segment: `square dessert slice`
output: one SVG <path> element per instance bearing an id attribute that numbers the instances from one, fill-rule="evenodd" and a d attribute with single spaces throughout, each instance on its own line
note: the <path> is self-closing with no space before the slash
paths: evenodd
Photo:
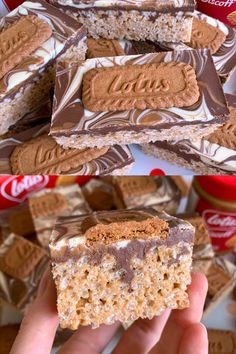
<path id="1" fill-rule="evenodd" d="M 20 236 L 11 233 L 0 245 L 0 275 L 1 279 L 0 286 L 0 299 L 24 312 L 29 304 L 32 302 L 36 295 L 39 283 L 48 265 L 49 261 L 47 254 L 42 248 Z"/>
<path id="2" fill-rule="evenodd" d="M 204 219 L 200 216 L 196 214 L 189 214 L 185 213 L 187 214 L 177 214 L 177 217 L 186 220 L 192 224 L 195 228 L 195 234 L 193 252 L 193 262 L 196 260 L 204 260 L 211 259 L 214 257 L 215 253 L 214 253 L 211 241 L 208 230 L 204 222 Z"/>
<path id="3" fill-rule="evenodd" d="M 236 66 L 235 55 L 236 57 L 236 30 L 220 21 L 198 11 L 195 11 L 193 16 L 194 16 L 192 32 L 190 46 L 194 48 L 198 48 L 202 47 L 209 48 L 212 53 L 212 57 L 218 74 L 222 81 L 226 81 L 230 76 Z"/>
<path id="4" fill-rule="evenodd" d="M 189 47 L 194 48 L 208 48 L 211 52 L 213 61 L 215 65 L 218 74 L 222 82 L 228 81 L 230 78 L 236 66 L 235 55 L 236 57 L 236 29 L 233 28 L 214 18 L 195 10 L 193 14 L 193 23 L 191 36 L 191 40 L 187 43 L 180 42 L 180 43 L 157 42 L 144 44 L 144 43 L 126 41 L 126 44 L 120 41 L 120 45 L 124 46 L 125 52 L 136 50 L 136 53 L 131 52 L 130 54 L 135 54 L 142 53 L 142 49 L 148 44 L 147 50 L 150 52 L 174 50 L 185 49 Z"/>
<path id="5" fill-rule="evenodd" d="M 58 65 L 57 70 L 53 112 L 50 133 L 59 144 L 66 148 L 102 147 L 107 145 L 139 143 L 168 140 L 181 140 L 184 136 L 188 136 L 190 140 L 195 140 L 212 132 L 228 120 L 229 113 L 223 91 L 211 57 L 208 50 L 183 50 L 161 53 L 153 53 L 144 55 L 124 56 L 89 59 L 82 63 L 66 68 L 62 65 Z"/>
<path id="6" fill-rule="evenodd" d="M 146 207 L 152 207 L 160 211 L 164 210 L 170 214 L 175 214 L 179 204 L 181 196 L 181 192 L 180 191 L 174 182 L 170 177 L 136 176 L 115 176 L 113 177 L 106 177 L 105 180 L 114 187 L 113 194 L 114 201 L 117 209 L 129 209 L 136 208 L 141 206 Z"/>
<path id="7" fill-rule="evenodd" d="M 192 21 L 192 13 L 194 9 L 194 0 L 184 0 L 180 1 L 170 0 L 110 0 L 102 1 L 96 0 L 92 1 L 88 0 L 50 0 L 51 3 L 70 15 L 75 17 L 79 22 L 85 25 L 91 37 L 96 38 L 103 37 L 101 38 L 116 39 L 125 38 L 135 40 L 155 40 L 172 42 L 185 41 L 190 41 Z"/>
<path id="8" fill-rule="evenodd" d="M 28 201 L 30 210 L 37 235 L 37 238 L 39 242 L 43 247 L 48 248 L 49 241 L 51 233 L 55 224 L 57 217 L 62 216 L 87 214 L 91 211 L 84 197 L 80 188 L 77 184 L 72 185 L 64 186 L 57 187 L 52 189 L 48 188 L 40 191 L 31 196 Z"/>
<path id="9" fill-rule="evenodd" d="M 215 257 L 210 260 L 194 260 L 193 267 L 194 271 L 199 271 L 204 272 L 206 276 L 208 281 L 208 292 L 205 304 L 204 313 L 204 318 L 206 318 L 209 314 L 215 308 L 231 293 L 234 288 L 236 284 L 236 266 L 231 262 L 223 257 Z"/>
<path id="10" fill-rule="evenodd" d="M 32 126 L 25 127 L 24 124 L 18 126 L 19 132 L 13 130 L 5 135 L 5 138 L 0 139 L 0 174 L 9 174 L 32 175 L 37 174 L 86 175 L 126 174 L 134 163 L 134 159 L 128 146 L 121 146 L 117 145 L 110 147 L 104 147 L 100 149 L 87 148 L 82 150 L 76 149 L 65 150 L 55 142 L 55 140 L 48 135 L 49 127 L 48 121 L 49 116 L 45 110 L 40 109 L 30 113 L 30 115 L 25 116 L 25 120 L 29 116 Z"/>
<path id="11" fill-rule="evenodd" d="M 220 127 L 213 133 L 203 139 L 194 141 L 188 138 L 177 141 L 169 141 L 157 142 L 143 145 L 142 150 L 146 153 L 168 161 L 179 166 L 193 170 L 198 173 L 203 174 L 236 174 L 236 95 L 231 95 L 227 94 L 226 96 L 228 104 L 230 108 L 230 118 L 229 122 Z"/>
<path id="12" fill-rule="evenodd" d="M 15 123 L 31 110 L 44 101 L 54 84 L 54 67 L 55 59 L 59 57 L 72 61 L 76 53 L 76 60 L 83 60 L 85 56 L 86 48 L 85 42 L 86 38 L 85 28 L 75 20 L 60 11 L 43 0 L 27 1 L 1 19 L 0 26 L 0 50 L 1 54 L 0 67 L 0 114 L 1 118 L 0 127 L 0 135 L 5 133 L 11 125 Z"/>
<path id="13" fill-rule="evenodd" d="M 89 215 L 59 218 L 51 237 L 50 246 L 53 276 L 57 287 L 57 302 L 60 324 L 64 328 L 76 329 L 81 325 L 90 325 L 94 328 L 102 324 L 111 324 L 116 321 L 127 322 L 133 321 L 139 318 L 151 318 L 162 313 L 166 308 L 175 309 L 183 309 L 189 306 L 187 286 L 191 281 L 190 271 L 192 259 L 192 246 L 194 235 L 194 227 L 187 222 L 156 211 L 151 208 L 134 210 L 112 211 L 97 212 Z"/>

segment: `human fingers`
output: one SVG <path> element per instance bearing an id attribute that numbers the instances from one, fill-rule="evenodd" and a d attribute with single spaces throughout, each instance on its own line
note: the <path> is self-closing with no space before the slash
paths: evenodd
<path id="1" fill-rule="evenodd" d="M 208 285 L 206 278 L 203 274 L 199 273 L 192 273 L 192 282 L 188 289 L 189 299 L 190 303 L 190 307 L 186 309 L 182 310 L 176 310 L 172 311 L 166 326 L 163 332 L 162 336 L 160 340 L 155 347 L 151 350 L 150 354 L 171 354 L 176 353 L 176 348 L 178 348 L 181 339 L 183 335 L 186 328 L 191 325 L 200 322 L 203 313 L 203 309 L 207 292 Z"/>
<path id="2" fill-rule="evenodd" d="M 198 323 L 190 326 L 186 329 L 182 338 L 181 339 L 180 346 L 178 354 L 208 354 L 208 340 L 207 331 L 205 327 L 200 323 Z"/>
<path id="3" fill-rule="evenodd" d="M 58 352 L 57 354 L 76 354 L 80 353 L 87 354 L 97 354 L 102 352 L 110 341 L 116 332 L 119 326 L 119 323 L 115 323 L 114 325 L 107 326 L 103 325 L 96 329 L 93 329 L 89 326 L 79 328 L 72 336 L 63 346 Z"/>
<path id="4" fill-rule="evenodd" d="M 134 322 L 128 330 L 124 334 L 116 347 L 112 353 L 113 354 L 128 354 L 132 353 L 139 354 L 147 353 L 157 342 L 160 338 L 161 334 L 170 314 L 170 310 L 166 310 L 162 315 L 156 317 L 151 320 L 145 319 L 140 319 Z"/>
<path id="5" fill-rule="evenodd" d="M 56 292 L 53 280 L 51 276 L 50 269 L 47 269 L 40 283 L 36 299 L 35 300 L 30 307 L 25 317 L 22 322 L 20 329 L 10 353 L 11 354 L 23 354 L 27 353 L 42 354 L 50 354 L 54 338 L 58 325 L 58 317 L 56 307 Z"/>

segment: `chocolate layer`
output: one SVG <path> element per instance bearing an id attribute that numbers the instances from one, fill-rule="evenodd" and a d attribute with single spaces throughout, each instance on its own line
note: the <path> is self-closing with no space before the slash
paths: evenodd
<path id="1" fill-rule="evenodd" d="M 80 188 L 77 184 L 73 184 L 75 185 L 61 186 L 52 189 L 48 188 L 35 193 L 30 197 L 28 202 L 30 210 L 33 220 L 37 237 L 39 242 L 43 247 L 48 248 L 49 239 L 56 221 L 57 217 L 61 216 L 76 215 L 81 215 L 90 213 L 91 211 L 84 197 Z"/>
<path id="2" fill-rule="evenodd" d="M 95 223 L 91 223 L 87 216 L 79 216 L 63 218 L 59 218 L 52 235 L 50 247 L 52 261 L 56 263 L 64 262 L 70 259 L 78 259 L 86 257 L 87 262 L 95 266 L 99 265 L 102 261 L 105 255 L 110 255 L 115 257 L 115 270 L 122 271 L 122 280 L 130 284 L 133 277 L 133 272 L 130 266 L 133 256 L 141 259 L 145 258 L 148 252 L 152 249 L 162 246 L 171 247 L 175 245 L 179 245 L 179 253 L 171 260 L 171 264 L 178 262 L 180 255 L 189 254 L 190 250 L 187 248 L 187 244 L 192 245 L 194 234 L 194 229 L 189 223 L 179 219 L 171 217 L 165 213 L 160 213 L 150 208 L 144 208 L 137 210 L 130 210 L 103 212 L 93 213 L 96 225 L 108 225 L 112 223 L 118 223 L 122 228 L 123 224 L 130 221 L 140 223 L 157 217 L 168 224 L 168 230 L 165 238 L 161 238 L 159 234 L 155 237 L 151 237 L 144 240 L 133 239 L 106 245 L 103 242 L 99 241 L 87 247 L 84 240 L 87 230 Z M 84 223 L 86 223 L 86 227 L 82 228 Z"/>
<path id="3" fill-rule="evenodd" d="M 138 222 L 157 217 L 167 222 L 169 229 L 168 236 L 163 240 L 159 239 L 157 234 L 157 239 L 155 239 L 158 245 L 165 245 L 170 247 L 177 244 L 182 241 L 192 243 L 194 234 L 194 228 L 187 222 L 170 216 L 163 212 L 159 212 L 151 208 L 138 208 L 140 209 L 130 210 L 110 211 L 108 212 L 104 211 L 93 213 L 96 219 L 97 224 L 121 223 L 125 221 L 136 221 Z M 84 223 L 87 219 L 87 215 L 79 216 L 78 215 L 73 217 L 63 217 L 58 219 L 51 240 L 51 245 L 52 257 L 56 260 L 62 257 L 65 250 L 64 247 L 75 256 L 78 251 L 75 245 L 77 241 L 79 246 L 85 246 L 83 238 L 85 231 L 86 233 L 87 228 L 83 228 Z M 96 249 L 99 245 L 99 241 L 96 247 Z"/>
<path id="4" fill-rule="evenodd" d="M 232 72 L 236 66 L 236 30 L 231 27 L 226 25 L 220 21 L 204 14 L 200 13 L 199 11 L 195 11 L 193 16 L 201 20 L 205 21 L 211 25 L 219 29 L 226 35 L 226 39 L 224 43 L 220 47 L 215 54 L 211 55 L 214 62 L 217 72 L 223 82 L 226 80 Z M 176 44 L 170 43 L 155 43 L 155 51 L 179 50 L 182 45 L 183 49 L 189 47 L 187 46 L 191 44 L 177 43 Z M 133 45 L 135 49 L 135 43 Z M 138 49 L 137 45 L 136 49 Z"/>
<path id="5" fill-rule="evenodd" d="M 231 27 L 224 24 L 220 21 L 199 12 L 195 11 L 194 16 L 200 19 L 204 20 L 208 23 L 221 30 L 226 35 L 226 39 L 219 49 L 212 57 L 218 73 L 223 80 L 226 80 L 231 72 L 236 66 L 236 30 Z"/>
<path id="6" fill-rule="evenodd" d="M 33 127 L 29 127 L 26 129 L 17 133 L 13 134 L 8 138 L 0 139 L 0 174 L 12 174 L 10 162 L 10 157 L 15 147 L 20 145 L 35 137 L 37 137 L 43 134 L 48 133 L 49 129 L 49 119 L 46 113 L 46 117 L 44 117 L 45 113 L 43 108 L 38 108 L 40 109 L 30 113 L 31 118 Z M 122 169 L 123 167 L 131 165 L 134 161 L 132 154 L 128 146 L 121 146 L 117 145 L 109 148 L 107 153 L 93 160 L 75 168 L 70 170 L 69 174 L 80 175 L 105 175 L 110 174 L 114 171 L 118 169 Z M 34 117 L 36 118 L 36 122 L 34 121 Z"/>
<path id="7" fill-rule="evenodd" d="M 63 13 L 43 0 L 33 0 L 24 3 L 15 10 L 7 15 L 2 21 L 0 25 L 0 31 L 24 16 L 31 15 L 36 15 L 42 20 L 49 24 L 53 32 L 51 38 L 44 43 L 33 53 L 25 59 L 13 69 L 8 72 L 0 81 L 0 102 L 14 97 L 19 90 L 19 86 L 23 88 L 33 81 L 49 67 L 53 64 L 56 58 L 63 53 L 70 47 L 81 39 L 86 37 L 86 33 L 82 26 L 76 21 Z"/>
<path id="8" fill-rule="evenodd" d="M 50 122 L 51 114 L 51 101 L 49 98 L 48 101 L 37 107 L 30 112 L 26 114 L 14 125 L 10 127 L 8 132 L 1 136 L 0 137 L 0 145 L 2 139 L 7 139 L 13 137 L 14 137 L 19 134 L 19 139 L 24 139 L 24 136 L 30 138 L 31 135 L 28 132 L 29 129 L 36 127 L 40 125 L 46 125 Z"/>
<path id="9" fill-rule="evenodd" d="M 16 307 L 20 310 L 25 311 L 26 307 L 32 302 L 36 295 L 38 285 L 48 265 L 49 261 L 45 251 L 41 248 L 33 243 L 15 234 L 10 234 L 0 246 L 0 299 L 2 299 L 9 304 Z"/>
<path id="10" fill-rule="evenodd" d="M 230 174 L 234 174 L 236 171 L 236 151 L 234 150 L 209 141 L 205 139 L 195 141 L 191 141 L 188 139 L 182 139 L 184 140 L 167 142 L 168 141 L 151 143 L 151 145 L 155 146 L 156 148 L 165 149 L 174 153 L 181 158 L 185 160 L 190 164 L 192 161 L 201 162 L 212 167 L 226 171 Z M 227 94 L 226 96 L 229 106 L 236 109 L 236 96 Z M 231 116 L 232 124 L 229 123 L 228 129 L 222 129 L 222 138 L 225 134 L 226 141 L 228 139 L 230 130 L 235 123 L 233 116 Z"/>
<path id="11" fill-rule="evenodd" d="M 177 205 L 181 197 L 180 191 L 172 180 L 168 177 L 164 177 L 126 176 L 114 176 L 110 182 L 115 189 L 117 195 L 116 199 L 117 207 L 124 209 L 136 208 L 140 206 L 144 206 L 146 207 L 150 206 L 155 207 L 156 210 L 162 210 L 169 211 L 175 209 L 174 204 L 177 208 Z M 148 181 L 145 185 L 145 181 L 143 183 L 143 179 L 152 180 L 154 187 L 152 191 L 145 190 L 145 186 L 147 187 Z M 171 205 L 174 207 L 172 209 Z"/>
<path id="12" fill-rule="evenodd" d="M 50 133 L 55 137 L 87 134 L 102 135 L 109 132 L 126 131 L 140 131 L 144 129 L 169 129 L 175 126 L 184 126 L 193 125 L 197 127 L 201 127 L 210 124 L 223 124 L 228 118 L 229 114 L 221 85 L 208 50 L 181 50 L 177 51 L 164 53 L 155 53 L 144 55 L 91 59 L 87 60 L 82 66 L 77 65 L 70 68 L 58 67 L 56 82 L 54 108 Z M 130 111 L 93 113 L 84 109 L 81 95 L 82 81 L 84 72 L 96 67 L 103 67 L 119 65 L 138 65 L 157 62 L 168 62 L 170 61 L 183 62 L 191 65 L 195 70 L 200 91 L 200 98 L 197 103 L 192 106 L 182 109 L 177 108 L 158 110 L 148 110 L 142 111 L 135 109 Z"/>
<path id="13" fill-rule="evenodd" d="M 179 1 L 173 0 L 168 0 L 168 4 L 165 0 L 110 0 L 102 2 L 98 0 L 61 0 L 50 0 L 50 2 L 56 6 L 61 6 L 62 8 L 66 8 L 74 10 L 94 10 L 98 11 L 115 10 L 124 10 L 131 11 L 129 10 L 148 11 L 153 11 L 174 13 L 178 11 L 182 11 L 184 12 L 189 11 L 193 11 L 195 6 L 194 0 L 183 0 Z"/>

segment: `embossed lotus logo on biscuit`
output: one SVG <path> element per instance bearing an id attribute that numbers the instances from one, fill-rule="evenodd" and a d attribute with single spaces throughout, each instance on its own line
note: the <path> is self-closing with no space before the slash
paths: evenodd
<path id="1" fill-rule="evenodd" d="M 33 192 L 39 191 L 47 185 L 49 181 L 49 176 L 42 176 L 37 175 L 33 176 L 22 176 L 20 177 L 16 176 L 10 177 L 3 182 L 0 188 L 0 194 L 6 199 L 20 203 L 27 199 L 28 196 Z"/>
<path id="2" fill-rule="evenodd" d="M 116 111 L 139 109 L 158 109 L 176 107 L 188 107 L 197 102 L 200 94 L 195 71 L 193 67 L 183 62 L 176 62 L 167 62 L 138 65 L 124 65 L 111 67 L 90 69 L 83 75 L 83 88 L 82 99 L 84 107 L 91 112 Z"/>

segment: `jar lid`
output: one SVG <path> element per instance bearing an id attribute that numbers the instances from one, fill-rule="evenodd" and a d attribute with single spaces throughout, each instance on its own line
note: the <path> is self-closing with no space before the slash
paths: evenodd
<path id="1" fill-rule="evenodd" d="M 221 199 L 233 201 L 236 201 L 236 176 L 197 176 L 195 178 L 201 187 L 209 194 L 210 194 L 215 197 Z"/>

